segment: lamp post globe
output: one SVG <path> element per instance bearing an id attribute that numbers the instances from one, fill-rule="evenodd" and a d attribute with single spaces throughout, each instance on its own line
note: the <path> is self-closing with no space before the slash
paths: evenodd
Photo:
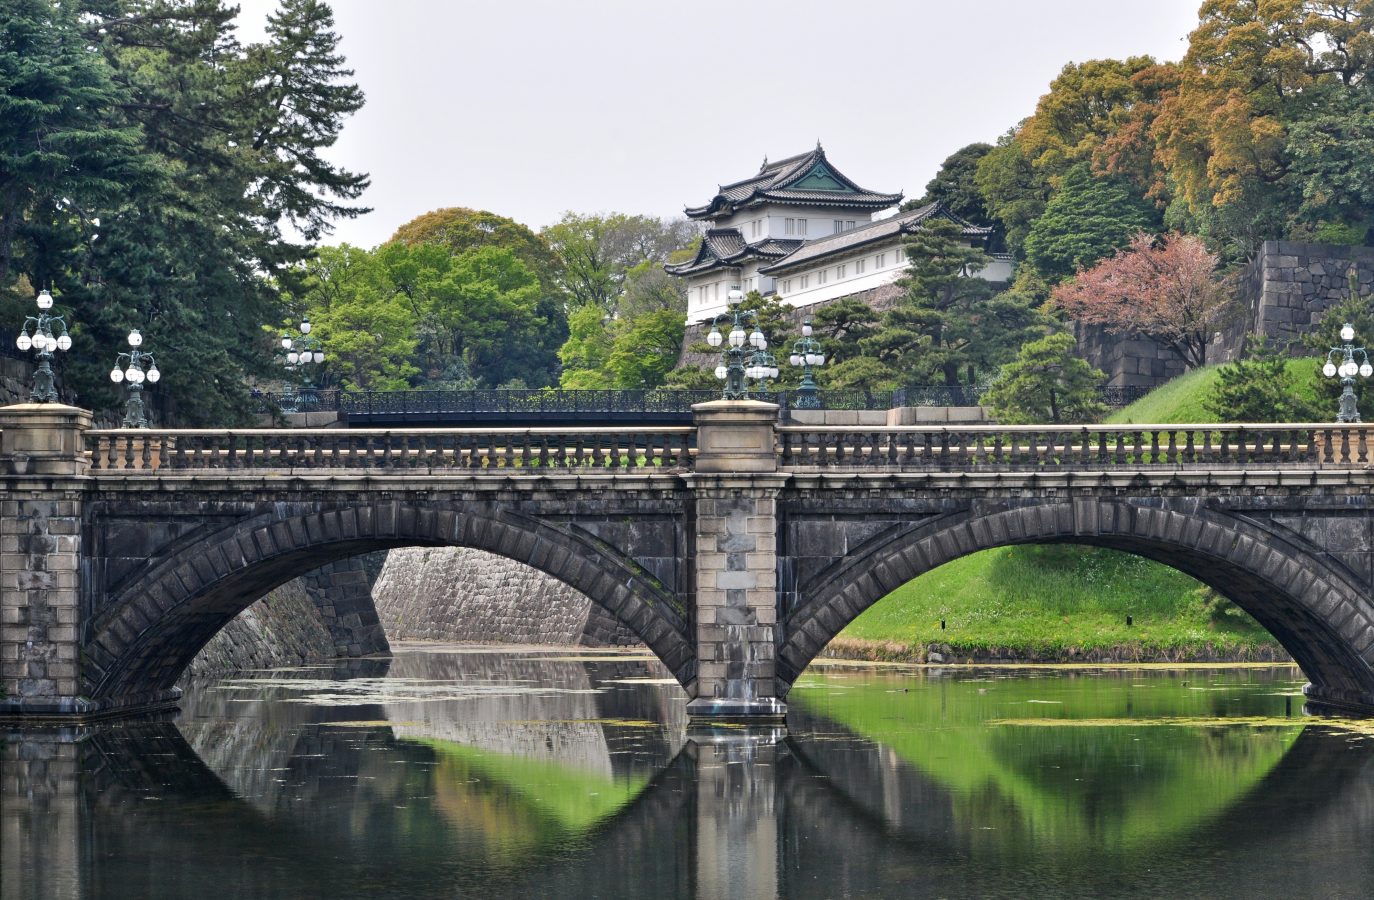
<path id="1" fill-rule="evenodd" d="M 59 398 L 55 383 L 55 374 L 52 368 L 53 353 L 70 351 L 72 341 L 63 316 L 50 314 L 54 304 L 54 298 L 48 289 L 43 289 L 34 298 L 39 311 L 37 316 L 27 316 L 19 334 L 16 338 L 16 347 L 23 352 L 34 351 L 36 363 L 29 400 L 36 403 L 56 402 Z"/>
<path id="2" fill-rule="evenodd" d="M 1354 346 L 1355 332 L 1352 323 L 1345 323 L 1340 330 L 1341 345 L 1329 348 L 1328 358 L 1321 371 L 1326 378 L 1341 378 L 1342 391 L 1339 401 L 1337 421 L 1344 423 L 1357 423 L 1361 421 L 1354 387 L 1357 377 L 1368 378 L 1374 374 L 1374 364 L 1370 364 L 1369 355 L 1365 347 Z"/>

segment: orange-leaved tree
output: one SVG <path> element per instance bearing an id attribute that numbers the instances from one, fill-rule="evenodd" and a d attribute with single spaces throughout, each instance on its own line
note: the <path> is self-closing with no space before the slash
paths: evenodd
<path id="1" fill-rule="evenodd" d="M 1147 335 L 1175 351 L 1189 368 L 1205 365 L 1213 334 L 1239 311 L 1232 282 L 1217 275 L 1217 256 L 1207 250 L 1200 238 L 1176 233 L 1158 237 L 1143 232 L 1136 235 L 1129 246 L 1087 270 L 1080 270 L 1075 278 L 1058 286 L 1051 295 L 1055 305 L 1077 321 L 1104 326 L 1111 333 L 1133 332 Z"/>

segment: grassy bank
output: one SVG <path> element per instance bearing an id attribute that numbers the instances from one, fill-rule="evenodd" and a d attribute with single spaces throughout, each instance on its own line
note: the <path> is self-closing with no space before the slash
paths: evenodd
<path id="1" fill-rule="evenodd" d="M 1219 378 L 1220 366 L 1209 366 L 1190 371 L 1152 391 L 1138 400 L 1114 412 L 1104 420 L 1108 424 L 1182 424 L 1216 422 L 1218 417 L 1207 411 L 1206 399 L 1212 392 Z M 1320 361 L 1312 358 L 1294 358 L 1286 361 L 1286 369 L 1298 396 L 1314 406 L 1321 406 L 1317 399 L 1317 368 Z"/>
<path id="2" fill-rule="evenodd" d="M 932 648 L 948 661 L 1008 658 L 1052 661 L 1273 659 L 1280 652 L 1277 644 L 1253 619 L 1185 574 L 1160 564 L 1122 552 L 1074 545 L 1000 547 L 953 561 L 902 586 L 854 620 L 830 646 L 835 655 L 925 661 Z"/>

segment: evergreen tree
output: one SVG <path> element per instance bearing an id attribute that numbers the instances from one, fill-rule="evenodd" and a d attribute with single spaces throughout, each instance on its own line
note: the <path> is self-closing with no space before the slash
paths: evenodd
<path id="1" fill-rule="evenodd" d="M 936 201 L 943 202 L 946 209 L 967 220 L 981 224 L 993 224 L 984 199 L 975 181 L 978 164 L 993 149 L 992 145 L 984 143 L 972 143 L 956 151 L 945 159 L 934 177 L 926 186 L 924 195 L 920 198 L 903 203 L 903 211 L 916 209 Z"/>
<path id="2" fill-rule="evenodd" d="M 1297 390 L 1288 368 L 1289 355 L 1261 338 L 1247 337 L 1242 357 L 1218 369 L 1218 379 L 1205 401 L 1206 409 L 1220 422 L 1311 422 L 1317 413 Z"/>
<path id="3" fill-rule="evenodd" d="M 1118 249 L 1125 247 L 1137 232 L 1153 230 L 1157 223 L 1153 209 L 1132 192 L 1123 181 L 1115 177 L 1094 175 L 1087 164 L 1081 163 L 1069 168 L 1041 215 L 1030 228 L 1025 240 L 1026 261 L 1045 279 L 1056 282 L 1073 275 L 1079 268 L 1089 268 Z"/>
<path id="4" fill-rule="evenodd" d="M 1077 342 L 1071 334 L 1062 331 L 1025 344 L 1013 362 L 1006 365 L 983 399 L 999 422 L 1009 424 L 1058 424 L 1094 422 L 1107 411 L 1097 395 L 1107 376 L 1073 354 Z"/>

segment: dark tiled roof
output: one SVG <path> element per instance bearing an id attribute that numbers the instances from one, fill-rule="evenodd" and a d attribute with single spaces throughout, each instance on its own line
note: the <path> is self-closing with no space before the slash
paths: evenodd
<path id="1" fill-rule="evenodd" d="M 802 244 L 802 240 L 769 238 L 751 245 L 746 242 L 738 229 L 732 228 L 707 229 L 694 259 L 687 263 L 665 265 L 664 269 L 670 274 L 684 276 L 724 267 L 737 267 L 750 258 L 777 260 L 794 251 Z"/>
<path id="2" fill-rule="evenodd" d="M 806 242 L 793 253 L 778 262 L 760 268 L 760 273 L 773 274 L 794 269 L 807 264 L 812 264 L 827 257 L 860 248 L 866 245 L 891 239 L 895 236 L 915 234 L 922 223 L 935 216 L 946 218 L 961 226 L 963 235 L 971 237 L 982 237 L 991 233 L 991 227 L 973 225 L 945 208 L 941 203 L 935 202 L 907 213 L 880 220 L 846 231 Z"/>
<path id="3" fill-rule="evenodd" d="M 730 213 L 735 209 L 767 202 L 800 204 L 845 206 L 858 209 L 880 209 L 895 205 L 902 200 L 901 193 L 888 194 L 865 190 L 845 176 L 829 163 L 819 144 L 814 150 L 771 163 L 765 162 L 757 175 L 721 186 L 717 195 L 708 203 L 699 207 L 688 207 L 685 211 L 690 218 L 711 218 Z M 818 165 L 822 166 L 828 178 L 842 186 L 834 190 L 793 186 L 807 178 Z"/>

